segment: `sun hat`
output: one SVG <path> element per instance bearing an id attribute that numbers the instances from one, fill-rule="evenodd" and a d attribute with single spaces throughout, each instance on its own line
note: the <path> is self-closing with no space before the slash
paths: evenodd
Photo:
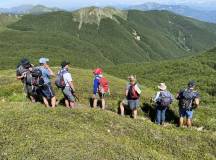
<path id="1" fill-rule="evenodd" d="M 165 83 L 160 83 L 160 85 L 158 87 L 159 89 L 164 91 L 165 90 L 167 89 L 167 85 L 166 87 Z"/>
<path id="2" fill-rule="evenodd" d="M 133 75 L 131 75 L 127 78 L 131 81 L 136 81 L 136 77 Z"/>

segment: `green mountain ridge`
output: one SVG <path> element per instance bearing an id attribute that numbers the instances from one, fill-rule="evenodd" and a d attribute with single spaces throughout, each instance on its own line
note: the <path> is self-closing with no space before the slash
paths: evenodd
<path id="1" fill-rule="evenodd" d="M 6 62 L 10 68 L 15 66 L 18 60 L 22 57 L 32 57 L 32 61 L 36 63 L 36 59 L 42 56 L 48 56 L 55 65 L 60 63 L 63 58 L 67 58 L 74 66 L 87 68 L 101 65 L 101 67 L 109 65 L 114 65 L 126 63 L 132 63 L 155 60 L 171 59 L 198 53 L 212 47 L 216 44 L 216 25 L 202 22 L 188 18 L 176 15 L 172 13 L 164 11 L 151 11 L 147 12 L 135 11 L 128 11 L 127 13 L 111 8 L 97 9 L 99 8 L 87 8 L 73 13 L 67 12 L 56 12 L 39 15 L 25 15 L 19 21 L 8 26 L 10 30 L 0 33 L 0 53 L 7 59 L 0 66 L 0 68 L 4 68 Z M 85 12 L 83 19 L 88 19 L 91 13 L 89 22 L 84 20 L 82 24 L 79 18 L 82 12 Z M 98 26 L 98 21 L 101 24 Z"/>

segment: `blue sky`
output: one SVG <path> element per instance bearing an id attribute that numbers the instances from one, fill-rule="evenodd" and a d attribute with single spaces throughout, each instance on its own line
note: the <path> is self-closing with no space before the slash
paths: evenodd
<path id="1" fill-rule="evenodd" d="M 178 4 L 197 5 L 207 5 L 211 6 L 212 5 L 216 5 L 216 0 L 0 0 L 0 8 L 7 8 L 21 5 L 26 4 L 40 4 L 48 6 L 54 6 L 62 8 L 69 8 L 87 6 L 91 5 L 91 6 L 95 5 L 98 6 L 117 5 L 130 5 L 141 4 L 147 2 L 153 2 L 169 4 Z"/>

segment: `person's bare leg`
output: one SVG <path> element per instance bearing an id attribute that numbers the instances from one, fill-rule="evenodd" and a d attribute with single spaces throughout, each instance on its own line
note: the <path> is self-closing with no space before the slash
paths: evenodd
<path id="1" fill-rule="evenodd" d="M 71 109 L 75 108 L 75 103 L 74 102 L 70 102 L 70 108 L 73 108 Z"/>
<path id="2" fill-rule="evenodd" d="M 32 103 L 35 103 L 36 101 L 34 97 L 33 96 L 29 96 Z"/>
<path id="3" fill-rule="evenodd" d="M 120 112 L 121 116 L 124 116 L 124 106 L 122 102 L 120 104 Z"/>
<path id="4" fill-rule="evenodd" d="M 136 119 L 137 117 L 137 109 L 134 109 L 133 112 L 133 118 Z"/>
<path id="5" fill-rule="evenodd" d="M 97 104 L 98 100 L 95 98 L 93 102 L 93 108 L 97 108 Z"/>
<path id="6" fill-rule="evenodd" d="M 44 97 L 43 96 L 43 101 L 46 107 L 50 107 L 49 104 L 48 100 Z"/>
<path id="7" fill-rule="evenodd" d="M 70 108 L 69 102 L 66 98 L 65 100 L 65 106 L 68 108 Z"/>
<path id="8" fill-rule="evenodd" d="M 180 117 L 179 122 L 179 127 L 183 127 L 184 123 L 184 118 L 182 117 Z"/>
<path id="9" fill-rule="evenodd" d="M 188 118 L 187 121 L 187 127 L 191 127 L 192 125 L 192 120 Z"/>
<path id="10" fill-rule="evenodd" d="M 102 105 L 102 109 L 105 110 L 105 104 L 106 106 L 105 101 L 105 99 L 103 99 L 105 98 L 101 99 Z"/>
<path id="11" fill-rule="evenodd" d="M 53 97 L 51 100 L 52 109 L 53 108 L 57 107 L 56 106 L 56 97 Z"/>

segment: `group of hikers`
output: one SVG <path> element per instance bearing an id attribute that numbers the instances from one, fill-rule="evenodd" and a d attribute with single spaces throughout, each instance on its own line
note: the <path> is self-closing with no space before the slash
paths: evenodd
<path id="1" fill-rule="evenodd" d="M 56 77 L 55 84 L 57 87 L 61 89 L 64 96 L 64 103 L 67 108 L 74 108 L 75 106 L 76 97 L 75 92 L 76 92 L 71 74 L 69 71 L 69 67 L 70 63 L 67 61 L 63 61 L 61 64 L 61 68 L 56 75 L 48 65 L 49 59 L 43 57 L 39 59 L 39 66 L 37 67 L 31 64 L 28 59 L 22 59 L 17 67 L 16 72 L 17 79 L 22 81 L 26 95 L 33 103 L 40 99 L 42 100 L 46 107 L 56 108 L 57 102 L 53 88 L 51 82 L 51 77 Z M 192 124 L 193 110 L 199 107 L 199 93 L 195 89 L 195 81 L 189 81 L 188 86 L 184 89 L 179 91 L 176 98 L 179 102 L 179 126 L 183 126 L 185 124 L 184 118 L 186 118 L 186 124 L 189 128 Z M 137 83 L 136 76 L 130 75 L 128 78 L 128 83 L 125 90 L 125 98 L 121 102 L 119 107 L 121 116 L 125 116 L 125 110 L 128 109 L 131 111 L 131 116 L 136 119 L 137 117 L 137 110 L 139 106 L 140 101 L 141 91 L 139 84 Z M 156 94 L 153 99 L 152 99 L 155 105 L 156 113 L 155 119 L 156 124 L 161 125 L 165 124 L 166 115 L 166 111 L 173 102 L 175 97 L 168 91 L 165 83 L 161 83 L 158 87 L 159 90 Z M 99 100 L 101 101 L 101 108 L 105 109 L 106 104 L 105 101 L 106 97 L 110 94 L 109 84 L 107 79 L 103 76 L 103 72 L 101 68 L 96 68 L 93 72 L 94 76 L 93 87 L 93 108 L 96 108 Z"/>

